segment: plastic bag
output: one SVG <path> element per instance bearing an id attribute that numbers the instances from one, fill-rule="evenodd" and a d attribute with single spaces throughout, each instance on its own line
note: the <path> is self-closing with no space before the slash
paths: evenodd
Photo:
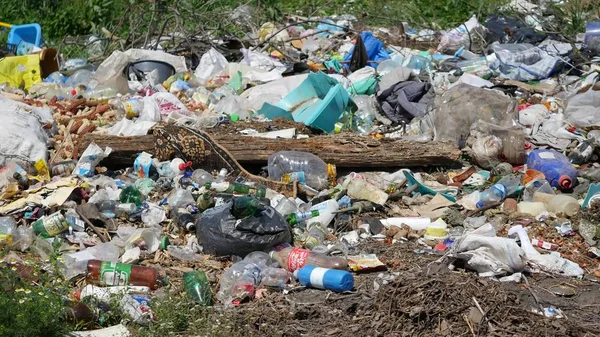
<path id="1" fill-rule="evenodd" d="M 440 53 L 448 50 L 455 51 L 464 46 L 470 49 L 474 39 L 485 34 L 486 30 L 485 27 L 480 24 L 475 15 L 463 24 L 448 32 L 443 36 L 437 49 Z"/>
<path id="2" fill-rule="evenodd" d="M 204 253 L 218 255 L 216 256 L 233 255 L 244 256 L 255 251 L 263 251 L 278 245 L 292 240 L 292 233 L 285 219 L 273 208 L 262 204 L 262 211 L 253 216 L 242 219 L 236 219 L 231 213 L 233 202 L 231 201 L 224 204 L 205 211 L 198 220 L 197 231 L 198 240 L 202 244 Z"/>
<path id="3" fill-rule="evenodd" d="M 490 237 L 473 234 L 469 234 L 456 240 L 454 244 L 453 251 L 456 257 L 465 261 L 468 266 L 478 272 L 480 276 L 493 276 L 509 274 L 523 271 L 526 265 L 525 260 L 525 253 L 513 239 L 498 237 Z"/>
<path id="4" fill-rule="evenodd" d="M 94 143 L 90 143 L 80 158 L 75 168 L 72 173 L 72 175 L 76 175 L 84 177 L 89 177 L 95 175 L 95 169 L 96 165 L 110 154 L 112 150 L 110 147 L 106 147 L 104 151 L 98 145 Z"/>
<path id="5" fill-rule="evenodd" d="M 435 141 L 452 140 L 458 143 L 459 147 L 464 147 L 464 142 L 469 136 L 471 126 L 479 121 L 487 122 L 502 127 L 512 126 L 517 116 L 517 102 L 511 98 L 498 91 L 494 90 L 479 88 L 465 84 L 461 84 L 453 87 L 442 95 L 436 98 L 435 106 L 437 107 L 433 112 L 433 118 Z M 481 103 L 486 101 L 486 105 Z"/>
<path id="6" fill-rule="evenodd" d="M 215 49 L 213 47 L 201 57 L 200 62 L 194 73 L 202 85 L 205 85 L 209 79 L 218 74 L 224 69 L 228 62 L 224 56 Z"/>
<path id="7" fill-rule="evenodd" d="M 32 164 L 41 159 L 47 160 L 47 151 L 48 135 L 44 129 L 43 124 L 54 123 L 50 109 L 45 109 L 33 107 L 4 97 L 0 95 L 0 118 L 2 122 L 0 126 L 0 166 L 4 166 L 10 162 L 14 162 L 25 167 Z"/>
<path id="8" fill-rule="evenodd" d="M 600 126 L 600 108 L 600 91 L 595 91 L 591 89 L 583 93 L 575 96 L 568 100 L 564 115 L 567 122 L 572 125 L 578 127 L 583 127 Z"/>

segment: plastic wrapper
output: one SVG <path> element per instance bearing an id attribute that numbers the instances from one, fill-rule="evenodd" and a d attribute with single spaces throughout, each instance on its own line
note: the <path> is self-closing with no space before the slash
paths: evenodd
<path id="1" fill-rule="evenodd" d="M 595 91 L 591 89 L 583 93 L 577 95 L 568 100 L 564 115 L 566 121 L 570 124 L 577 127 L 585 127 L 600 126 L 600 109 L 597 108 L 600 106 L 600 91 Z"/>
<path id="2" fill-rule="evenodd" d="M 103 151 L 98 145 L 94 143 L 90 143 L 80 158 L 75 168 L 72 173 L 72 175 L 76 175 L 84 177 L 87 177 L 95 175 L 95 169 L 96 165 L 110 154 L 112 150 L 110 147 L 106 147 Z"/>
<path id="3" fill-rule="evenodd" d="M 462 148 L 469 135 L 472 125 L 480 121 L 503 127 L 513 126 L 517 117 L 517 102 L 511 98 L 498 91 L 494 90 L 479 88 L 465 84 L 461 84 L 453 87 L 442 95 L 436 98 L 435 106 L 437 107 L 433 112 L 433 118 L 435 141 L 453 140 Z M 481 104 L 481 102 L 486 102 L 486 104 Z"/>
<path id="4" fill-rule="evenodd" d="M 205 211 L 198 220 L 197 236 L 205 254 L 213 254 L 218 256 L 233 255 L 244 256 L 255 251 L 263 251 L 283 243 L 289 243 L 292 239 L 292 233 L 285 219 L 274 208 L 262 204 L 262 211 L 253 216 L 242 219 L 236 219 L 231 213 L 233 203 L 229 202 Z"/>

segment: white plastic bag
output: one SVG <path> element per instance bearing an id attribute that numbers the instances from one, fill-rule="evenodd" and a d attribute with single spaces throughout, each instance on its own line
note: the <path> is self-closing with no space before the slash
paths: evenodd
<path id="1" fill-rule="evenodd" d="M 108 156 L 112 151 L 111 147 L 106 147 L 104 151 L 96 144 L 92 142 L 86 149 L 80 158 L 75 168 L 72 173 L 72 175 L 77 175 L 83 177 L 87 177 L 95 175 L 94 171 L 97 164 L 102 160 Z"/>
<path id="2" fill-rule="evenodd" d="M 475 16 L 473 16 L 467 21 L 463 24 L 452 30 L 446 33 L 442 38 L 437 50 L 441 52 L 448 50 L 456 51 L 463 46 L 469 48 L 473 40 L 477 36 L 474 34 L 483 34 L 486 30 L 484 26 L 480 25 L 480 24 Z"/>
<path id="3" fill-rule="evenodd" d="M 209 79 L 218 74 L 224 69 L 228 62 L 224 56 L 215 49 L 212 48 L 202 56 L 200 60 L 199 64 L 194 73 L 202 85 L 205 85 Z"/>
<path id="4" fill-rule="evenodd" d="M 591 89 L 586 92 L 577 95 L 568 100 L 564 115 L 566 121 L 577 127 L 583 127 L 600 126 L 600 91 L 595 91 Z"/>
<path id="5" fill-rule="evenodd" d="M 42 125 L 54 123 L 51 111 L 47 109 L 33 107 L 23 103 L 18 102 L 0 95 L 0 131 L 0 166 L 4 166 L 10 162 L 14 162 L 24 167 L 26 167 L 41 159 L 47 160 L 47 144 L 49 140 L 48 135 Z"/>
<path id="6" fill-rule="evenodd" d="M 453 249 L 453 255 L 465 261 L 468 266 L 478 272 L 480 276 L 493 276 L 509 274 L 523 271 L 526 265 L 525 260 L 525 253 L 517 244 L 513 239 L 497 237 L 490 237 L 473 234 L 468 234 L 456 240 Z"/>

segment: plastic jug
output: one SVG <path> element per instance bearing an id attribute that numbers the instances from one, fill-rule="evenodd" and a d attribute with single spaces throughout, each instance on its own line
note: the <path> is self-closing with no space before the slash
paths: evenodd
<path id="1" fill-rule="evenodd" d="M 566 156 L 553 150 L 538 149 L 540 150 L 534 150 L 528 155 L 527 165 L 528 169 L 533 169 L 542 172 L 551 186 L 563 190 L 567 190 L 573 188 L 577 181 L 577 171 Z"/>

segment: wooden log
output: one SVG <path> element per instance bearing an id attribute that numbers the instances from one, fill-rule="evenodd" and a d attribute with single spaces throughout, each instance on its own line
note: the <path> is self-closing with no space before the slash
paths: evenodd
<path id="1" fill-rule="evenodd" d="M 445 166 L 456 164 L 461 152 L 453 142 L 430 142 L 424 143 L 412 141 L 385 139 L 380 140 L 368 137 L 356 135 L 335 135 L 317 136 L 305 139 L 270 139 L 238 135 L 223 135 L 213 134 L 215 141 L 227 149 L 240 164 L 265 164 L 272 153 L 284 150 L 290 150 L 310 152 L 322 158 L 325 162 L 334 164 L 338 167 L 363 168 Z M 108 160 L 116 165 L 126 165 L 131 166 L 137 154 L 143 151 L 153 154 L 155 139 L 153 135 L 130 137 L 122 137 L 93 134 L 87 134 L 81 139 L 79 147 L 81 154 L 92 141 L 102 147 L 109 146 L 113 149 Z M 164 160 L 169 158 L 158 158 Z"/>

